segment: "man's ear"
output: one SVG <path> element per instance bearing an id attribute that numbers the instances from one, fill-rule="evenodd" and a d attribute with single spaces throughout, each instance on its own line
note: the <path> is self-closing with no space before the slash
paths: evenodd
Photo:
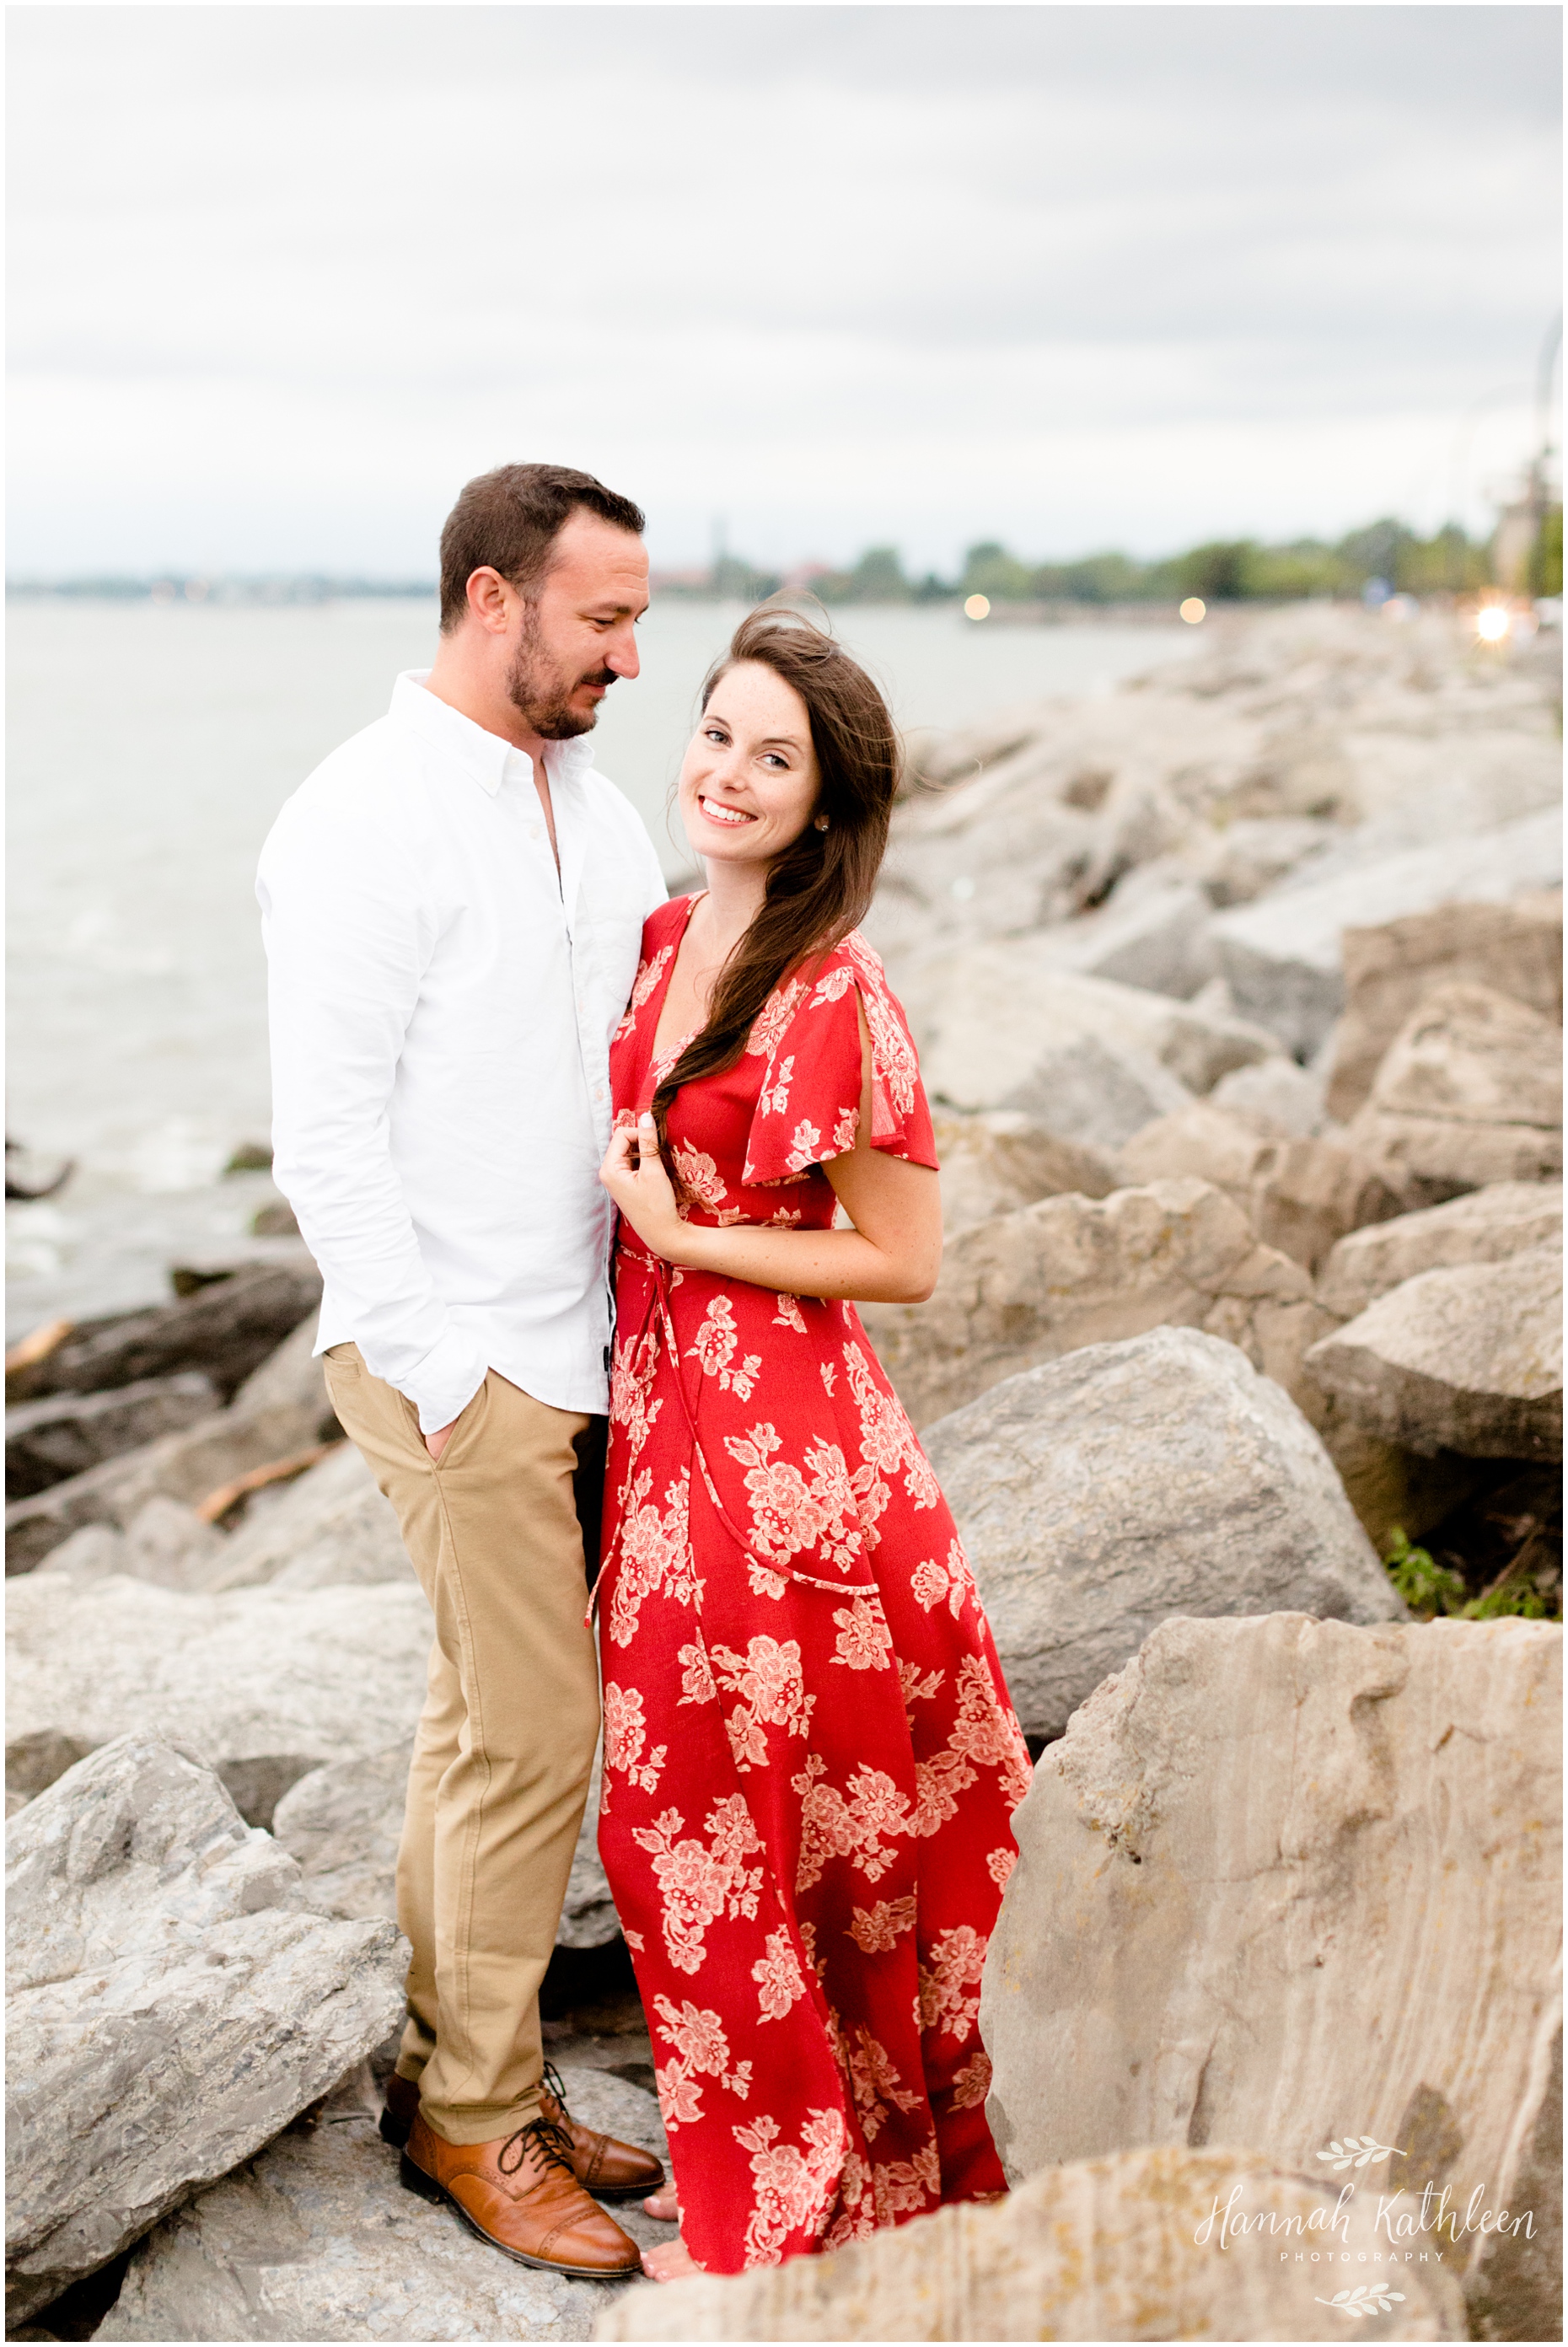
<path id="1" fill-rule="evenodd" d="M 506 635 L 511 629 L 519 598 L 517 590 L 492 566 L 478 567 L 468 575 L 466 595 L 469 613 L 486 631 L 494 635 Z"/>

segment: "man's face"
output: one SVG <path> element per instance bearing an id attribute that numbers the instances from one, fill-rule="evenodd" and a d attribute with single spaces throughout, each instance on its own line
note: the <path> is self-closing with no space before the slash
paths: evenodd
<path id="1" fill-rule="evenodd" d="M 593 729 L 604 694 L 618 678 L 635 679 L 640 670 L 633 627 L 648 604 L 648 559 L 642 539 L 583 509 L 574 511 L 554 541 L 550 568 L 523 606 L 507 683 L 508 695 L 528 730 L 545 740 L 568 740 Z"/>

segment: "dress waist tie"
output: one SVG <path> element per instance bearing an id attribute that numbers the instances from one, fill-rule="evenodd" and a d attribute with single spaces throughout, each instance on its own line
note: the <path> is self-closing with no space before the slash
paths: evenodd
<path id="1" fill-rule="evenodd" d="M 671 1265 L 667 1261 L 627 1244 L 622 1236 L 619 1252 L 651 1276 L 649 1300 L 630 1347 L 633 1352 L 647 1337 L 656 1348 L 661 1335 L 667 1348 L 673 1387 L 688 1428 L 693 1455 L 710 1501 L 720 1522 L 738 1549 L 749 1571 L 771 1573 L 809 1587 L 875 1600 L 881 1604 L 878 1584 L 828 1581 L 770 1561 L 758 1562 L 748 1541 L 733 1522 L 718 1494 L 697 1431 L 694 1413 L 685 1392 L 669 1303 Z M 618 1521 L 614 1543 L 595 1582 L 586 1619 L 591 1621 L 624 1530 L 624 1514 Z"/>

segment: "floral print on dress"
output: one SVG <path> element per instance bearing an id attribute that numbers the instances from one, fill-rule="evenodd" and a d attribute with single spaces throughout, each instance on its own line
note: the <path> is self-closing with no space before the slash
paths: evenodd
<path id="1" fill-rule="evenodd" d="M 962 1545 L 927 1458 L 850 1306 L 659 1265 L 623 1230 L 616 1264 L 617 1322 L 600 1610 L 604 1637 L 606 1761 L 600 1844 L 653 2032 L 655 2071 L 688 2247 L 703 2269 L 725 2273 L 840 2245 L 939 2206 L 1005 2187 L 983 2112 L 989 2070 L 977 2033 L 979 1972 L 1015 1847 L 1008 1823 L 1030 1768 Z M 669 1150 L 689 1221 L 826 1231 L 836 1202 L 823 1164 L 861 1139 L 862 1017 L 873 1056 L 870 1144 L 926 1166 L 937 1162 L 913 1045 L 875 953 L 854 935 L 774 989 L 733 1068 L 681 1088 L 669 1108 Z M 662 907 L 647 924 L 641 991 L 610 1058 L 618 1120 L 645 1109 L 659 1076 L 651 1044 L 691 903 Z"/>

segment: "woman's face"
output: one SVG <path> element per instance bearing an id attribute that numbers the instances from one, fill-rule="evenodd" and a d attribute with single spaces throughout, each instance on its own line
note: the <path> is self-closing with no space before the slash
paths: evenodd
<path id="1" fill-rule="evenodd" d="M 766 866 L 795 842 L 813 818 L 821 784 L 807 710 L 799 693 L 766 664 L 744 661 L 732 668 L 716 685 L 683 761 L 679 787 L 680 810 L 692 847 L 705 862 Z"/>

